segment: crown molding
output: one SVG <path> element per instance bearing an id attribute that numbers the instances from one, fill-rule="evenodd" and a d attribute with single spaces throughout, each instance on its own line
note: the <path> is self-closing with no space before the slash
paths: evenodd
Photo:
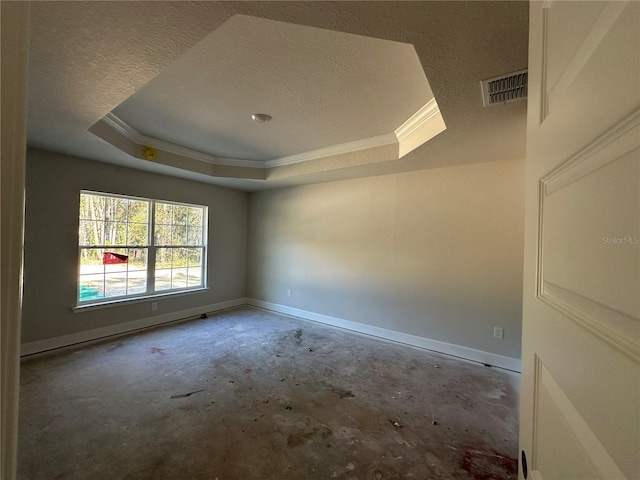
<path id="1" fill-rule="evenodd" d="M 398 128 L 394 132 L 328 146 L 295 154 L 264 161 L 219 157 L 159 139 L 142 134 L 110 111 L 100 120 L 118 133 L 136 144 L 143 146 L 150 146 L 158 150 L 216 165 L 251 168 L 272 168 L 296 164 L 319 159 L 348 154 L 364 150 L 377 148 L 390 145 L 397 145 L 440 113 L 439 108 L 434 97 L 422 107 Z"/>
<path id="2" fill-rule="evenodd" d="M 394 132 L 398 142 L 400 142 L 413 133 L 417 129 L 425 124 L 441 112 L 434 97 L 422 107 L 400 126 Z"/>
<path id="3" fill-rule="evenodd" d="M 142 134 L 111 112 L 105 115 L 101 120 L 113 129 L 133 142 L 143 146 L 151 146 L 158 150 L 197 160 L 216 165 L 255 168 L 265 168 L 265 161 L 239 159 L 219 157 L 185 147 L 169 142 Z"/>
<path id="4" fill-rule="evenodd" d="M 351 153 L 363 150 L 394 144 L 398 142 L 395 134 L 391 133 L 338 144 L 265 161 L 260 161 L 218 157 L 142 134 L 111 112 L 103 117 L 102 121 L 120 134 L 137 144 L 150 146 L 159 150 L 217 165 L 258 168 L 272 168 L 280 166 L 295 164 L 327 157 Z"/>
<path id="5" fill-rule="evenodd" d="M 266 161 L 265 166 L 269 168 L 295 164 L 313 160 L 351 153 L 359 151 L 398 143 L 396 136 L 392 133 L 385 134 L 328 146 L 304 152 Z"/>
<path id="6" fill-rule="evenodd" d="M 143 136 L 136 130 L 123 121 L 113 113 L 109 112 L 104 116 L 101 120 L 108 125 L 117 132 L 124 136 L 135 143 L 139 144 L 143 143 Z"/>

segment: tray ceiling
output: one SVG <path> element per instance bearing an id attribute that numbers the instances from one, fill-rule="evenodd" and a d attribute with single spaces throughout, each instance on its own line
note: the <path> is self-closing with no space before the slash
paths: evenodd
<path id="1" fill-rule="evenodd" d="M 166 68 L 157 76 L 114 109 L 91 130 L 109 142 L 114 133 L 105 131 L 105 125 L 136 145 L 123 150 L 144 156 L 153 147 L 153 161 L 163 163 L 173 154 L 175 163 L 187 169 L 194 161 L 233 167 L 215 175 L 267 179 L 267 169 L 347 154 L 366 166 L 374 148 L 390 154 L 389 160 L 397 159 L 446 129 L 437 104 L 414 48 L 409 44 L 236 14 Z M 256 123 L 251 118 L 256 114 L 268 114 L 272 121 Z"/>
<path id="2" fill-rule="evenodd" d="M 30 146 L 166 174 L 250 190 L 524 156 L 526 103 L 519 102 L 483 111 L 478 81 L 527 66 L 527 2 L 167 2 L 33 2 L 32 9 L 28 134 Z M 251 113 L 268 113 L 274 119 L 265 125 L 251 122 Z M 155 161 L 145 160 L 144 146 L 156 147 Z"/>

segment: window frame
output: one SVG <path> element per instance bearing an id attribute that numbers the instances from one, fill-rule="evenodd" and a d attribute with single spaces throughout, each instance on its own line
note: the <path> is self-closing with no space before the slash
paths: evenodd
<path id="1" fill-rule="evenodd" d="M 144 301 L 145 299 L 194 293 L 208 289 L 207 283 L 208 231 L 208 206 L 171 200 L 166 200 L 103 192 L 84 189 L 80 191 L 79 200 L 83 194 L 136 201 L 143 201 L 148 203 L 147 231 L 147 245 L 99 245 L 81 244 L 79 235 L 81 223 L 80 200 L 78 204 L 77 244 L 78 250 L 77 258 L 78 262 L 76 281 L 76 303 L 74 311 L 90 307 L 102 307 L 117 304 Z M 120 250 L 145 249 L 147 253 L 146 258 L 146 288 L 144 292 L 81 300 L 82 250 L 91 248 L 105 250 Z M 156 204 L 175 205 L 202 210 L 201 243 L 197 245 L 182 244 L 178 245 L 156 245 L 156 221 L 155 216 Z M 198 249 L 201 253 L 200 277 L 201 281 L 198 286 L 189 286 L 189 279 L 187 274 L 186 287 L 167 288 L 158 290 L 156 286 L 156 266 L 156 253 L 159 248 L 182 249 Z M 105 286 L 107 273 L 103 267 L 102 273 Z M 185 228 L 189 229 L 188 213 Z M 170 225 L 174 226 L 173 217 Z M 127 283 L 129 271 L 127 267 Z M 173 264 L 169 270 L 173 271 Z"/>

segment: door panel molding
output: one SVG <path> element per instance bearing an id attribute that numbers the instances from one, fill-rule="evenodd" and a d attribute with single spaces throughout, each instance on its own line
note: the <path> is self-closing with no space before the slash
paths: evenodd
<path id="1" fill-rule="evenodd" d="M 616 160 L 627 153 L 637 148 L 640 144 L 640 109 L 636 109 L 623 119 L 575 154 L 543 178 L 541 180 L 545 187 L 544 195 L 549 195 L 606 165 Z"/>
<path id="2" fill-rule="evenodd" d="M 630 0 L 604 3 L 602 9 L 577 50 L 565 64 L 564 68 L 559 74 L 553 84 L 549 86 L 548 77 L 549 70 L 548 66 L 549 32 L 549 18 L 552 12 L 553 0 L 547 0 L 542 7 L 542 62 L 541 101 L 540 110 L 541 114 L 540 125 L 544 122 L 551 109 L 564 95 L 581 71 L 626 7 Z"/>
<path id="3" fill-rule="evenodd" d="M 539 407 L 541 394 L 552 401 L 555 410 L 563 420 L 563 425 L 558 427 L 567 429 L 569 437 L 582 452 L 586 461 L 600 474 L 601 478 L 612 479 L 625 479 L 626 477 L 620 468 L 580 414 L 546 366 L 537 355 L 535 361 L 535 379 L 536 385 L 535 392 L 534 425 L 544 424 L 546 419 L 540 418 L 541 412 Z M 542 479 L 542 473 L 538 470 L 537 443 L 540 438 L 534 433 L 531 478 Z"/>
<path id="4" fill-rule="evenodd" d="M 638 327 L 638 319 L 625 314 L 600 303 L 596 302 L 550 282 L 544 282 L 541 300 L 558 310 L 600 338 L 607 341 L 640 363 L 640 348 L 633 338 L 637 337 Z M 617 332 L 628 332 L 628 336 Z"/>
<path id="5" fill-rule="evenodd" d="M 640 109 L 637 109 L 568 159 L 540 180 L 537 282 L 537 297 L 580 325 L 640 363 L 640 319 L 637 314 L 631 315 L 574 291 L 566 285 L 560 285 L 545 278 L 545 265 L 548 255 L 545 249 L 545 216 L 550 215 L 547 200 L 549 196 L 571 185 L 590 174 L 632 153 L 640 160 Z M 589 262 L 590 258 L 584 258 L 584 262 Z"/>

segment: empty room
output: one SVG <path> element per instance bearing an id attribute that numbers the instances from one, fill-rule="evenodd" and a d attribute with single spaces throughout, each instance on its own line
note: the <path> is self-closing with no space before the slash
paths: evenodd
<path id="1" fill-rule="evenodd" d="M 425 1 L 247 2 L 24 2 L 2 1 L 2 310 L 1 351 L 2 479 L 271 479 L 275 480 L 500 479 L 632 479 L 640 477 L 640 46 L 640 2 Z"/>

